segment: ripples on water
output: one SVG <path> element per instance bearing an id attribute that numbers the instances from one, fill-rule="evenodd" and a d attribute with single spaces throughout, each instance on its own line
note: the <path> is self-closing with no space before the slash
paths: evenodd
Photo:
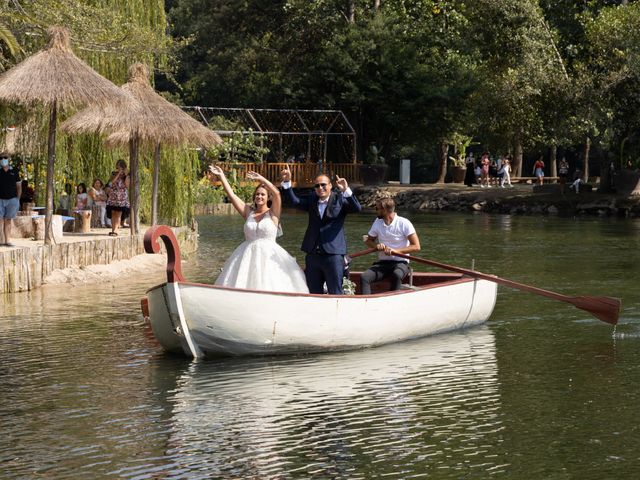
<path id="1" fill-rule="evenodd" d="M 357 352 L 275 358 L 219 359 L 195 363 L 163 354 L 142 321 L 138 302 L 148 286 L 162 281 L 162 272 L 102 285 L 48 287 L 28 293 L 4 296 L 0 308 L 0 478 L 373 478 L 635 478 L 640 472 L 637 422 L 640 321 L 635 279 L 639 259 L 637 223 L 525 217 L 420 214 L 412 217 L 423 240 L 423 256 L 467 267 L 474 258 L 479 270 L 569 294 L 617 295 L 624 298 L 622 321 L 616 331 L 571 306 L 501 287 L 495 312 L 485 327 Z M 240 220 L 202 218 L 200 252 L 183 267 L 188 279 L 210 281 L 239 240 Z M 286 214 L 283 245 L 300 259 L 298 244 L 305 218 Z M 360 236 L 371 221 L 363 214 L 347 225 L 353 252 L 358 250 Z M 361 257 L 355 268 L 363 268 L 372 260 Z"/>
<path id="2" fill-rule="evenodd" d="M 194 364 L 175 380 L 179 390 L 175 394 L 169 447 L 179 458 L 188 453 L 192 469 L 224 476 L 250 476 L 258 478 L 306 478 L 310 476 L 346 478 L 369 478 L 374 475 L 415 476 L 444 469 L 500 468 L 487 454 L 501 427 L 498 411 L 499 397 L 493 338 L 488 329 L 481 328 L 462 334 L 453 334 L 366 351 L 296 358 L 232 360 L 225 362 L 205 362 Z M 450 465 L 450 456 L 460 457 L 457 465 Z"/>

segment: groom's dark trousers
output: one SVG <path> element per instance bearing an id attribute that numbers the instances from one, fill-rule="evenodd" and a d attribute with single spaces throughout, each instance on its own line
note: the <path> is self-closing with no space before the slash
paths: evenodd
<path id="1" fill-rule="evenodd" d="M 282 189 L 283 196 L 288 202 L 298 209 L 308 212 L 308 224 L 301 248 L 306 254 L 305 264 L 305 274 L 310 293 L 323 293 L 323 286 L 326 282 L 328 294 L 343 294 L 342 281 L 344 269 L 344 256 L 347 252 L 347 246 L 344 225 L 345 218 L 348 213 L 360 212 L 362 208 L 354 195 L 345 198 L 342 193 L 335 192 L 331 193 L 324 213 L 321 218 L 318 209 L 318 197 L 314 191 L 309 197 L 298 198 L 292 188 Z"/>

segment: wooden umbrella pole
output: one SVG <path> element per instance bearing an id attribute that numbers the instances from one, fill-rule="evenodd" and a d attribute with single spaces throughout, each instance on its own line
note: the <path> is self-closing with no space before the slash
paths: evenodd
<path id="1" fill-rule="evenodd" d="M 491 281 L 509 287 L 525 291 L 572 304 L 578 308 L 587 311 L 600 320 L 604 322 L 616 325 L 618 321 L 621 304 L 620 299 L 611 297 L 597 296 L 569 296 L 536 287 L 523 284 L 496 276 L 487 274 L 418 257 L 394 252 L 393 256 L 404 258 L 415 262 L 429 265 L 463 274 L 471 277 Z"/>
<path id="2" fill-rule="evenodd" d="M 131 235 L 137 235 L 139 228 L 139 203 L 140 199 L 139 176 L 138 153 L 138 135 L 133 135 L 129 142 L 130 164 L 130 227 Z"/>
<path id="3" fill-rule="evenodd" d="M 159 175 L 161 152 L 161 145 L 159 142 L 156 146 L 154 153 L 154 168 L 153 175 L 152 198 L 151 223 L 152 226 L 157 224 L 158 218 L 158 206 L 159 184 Z"/>
<path id="4" fill-rule="evenodd" d="M 51 105 L 50 112 L 48 138 L 48 158 L 47 163 L 46 186 L 45 224 L 45 232 L 44 243 L 47 245 L 54 244 L 54 239 L 52 225 L 52 221 L 54 202 L 54 173 L 56 146 L 57 112 L 57 102 L 55 99 Z"/>

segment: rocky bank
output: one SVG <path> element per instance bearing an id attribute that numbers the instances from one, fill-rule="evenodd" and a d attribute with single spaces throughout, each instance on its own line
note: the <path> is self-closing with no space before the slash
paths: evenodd
<path id="1" fill-rule="evenodd" d="M 394 197 L 400 210 L 428 210 L 473 211 L 508 214 L 588 215 L 607 216 L 640 217 L 640 197 L 634 197 L 611 194 L 601 194 L 596 191 L 575 193 L 567 190 L 562 196 L 556 188 L 540 189 L 530 185 L 516 185 L 511 188 L 489 188 L 469 187 L 458 184 L 439 184 L 412 185 L 386 184 L 385 185 L 356 187 L 354 190 L 363 206 L 374 208 L 377 198 L 389 196 Z"/>

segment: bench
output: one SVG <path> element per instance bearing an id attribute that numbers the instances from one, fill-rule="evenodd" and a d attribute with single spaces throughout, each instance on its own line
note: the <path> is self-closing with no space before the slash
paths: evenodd
<path id="1" fill-rule="evenodd" d="M 522 176 L 518 177 L 511 177 L 511 182 L 515 184 L 535 184 L 539 181 L 537 177 L 525 177 Z M 544 176 L 544 183 L 556 183 L 559 179 L 559 177 L 550 177 Z"/>

